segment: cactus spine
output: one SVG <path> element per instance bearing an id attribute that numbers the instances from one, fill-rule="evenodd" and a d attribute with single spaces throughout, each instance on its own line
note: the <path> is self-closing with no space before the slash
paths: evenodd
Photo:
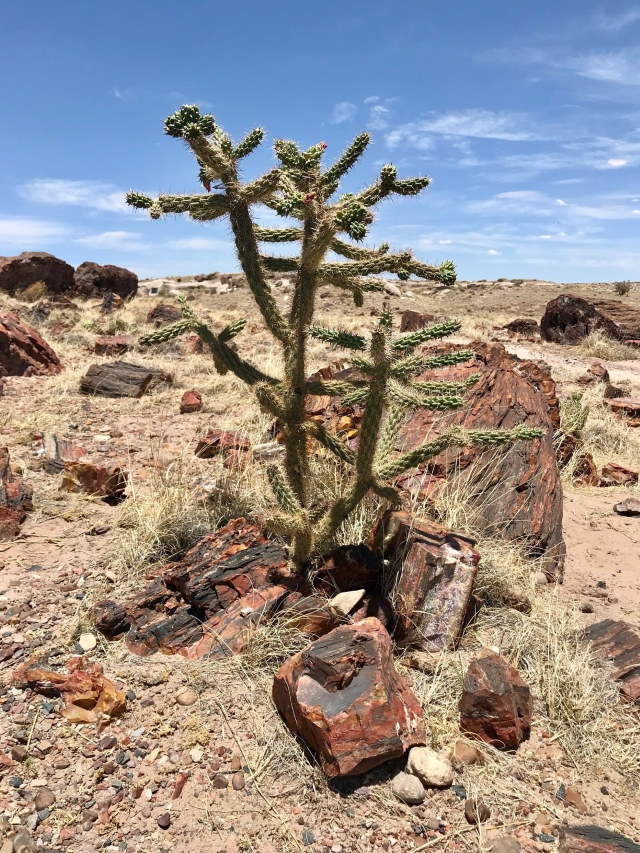
<path id="1" fill-rule="evenodd" d="M 390 254 L 386 243 L 372 250 L 342 239 L 363 240 L 373 219 L 372 207 L 389 195 L 416 195 L 429 185 L 428 177 L 399 180 L 394 166 L 384 165 L 376 182 L 358 194 L 345 194 L 332 201 L 341 179 L 364 152 L 370 141 L 368 133 L 359 134 L 333 165 L 323 171 L 321 163 L 326 145 L 322 142 L 303 151 L 292 141 L 279 140 L 273 145 L 281 166 L 244 185 L 239 178 L 238 163 L 261 143 L 264 133 L 257 127 L 236 145 L 211 116 L 201 114 L 197 106 L 186 104 L 165 120 L 165 132 L 188 143 L 196 159 L 205 194 L 150 197 L 131 191 L 126 198 L 131 206 L 148 210 L 152 219 L 171 213 L 186 213 L 199 222 L 229 216 L 239 261 L 264 322 L 283 350 L 283 379 L 267 375 L 235 352 L 227 343 L 242 331 L 243 321 L 216 332 L 201 322 L 183 300 L 183 320 L 144 338 L 146 344 L 169 340 L 187 331 L 195 331 L 209 347 L 218 372 L 231 372 L 254 389 L 260 406 L 282 422 L 285 450 L 284 470 L 272 466 L 267 473 L 276 504 L 266 523 L 291 540 L 293 562 L 303 568 L 310 556 L 328 545 L 341 524 L 370 490 L 392 503 L 400 501 L 392 482 L 399 474 L 448 448 L 471 443 L 500 444 L 539 436 L 542 431 L 522 428 L 505 431 L 466 431 L 456 428 L 410 452 L 397 456 L 394 448 L 406 410 L 419 407 L 437 410 L 459 409 L 468 383 L 414 382 L 413 376 L 426 368 L 458 363 L 472 357 L 470 350 L 427 358 L 414 351 L 423 343 L 444 337 L 460 328 L 454 320 L 394 338 L 390 313 L 384 309 L 370 338 L 313 324 L 318 283 L 329 283 L 351 293 L 356 305 L 362 305 L 364 293 L 382 289 L 381 281 L 370 277 L 387 271 L 406 281 L 411 275 L 450 284 L 455 281 L 455 268 L 449 260 L 436 267 L 421 263 L 408 252 Z M 357 452 L 352 452 L 340 439 L 309 418 L 305 410 L 306 394 L 328 394 L 365 405 Z M 354 471 L 348 487 L 332 505 L 317 510 L 310 492 L 309 438 L 320 443 Z M 365 379 L 353 382 L 307 382 L 307 341 L 310 336 L 350 350 Z M 286 317 L 276 303 L 265 273 L 272 271 L 292 271 L 295 275 L 292 305 Z M 254 224 L 250 206 L 259 202 L 300 223 L 297 227 L 263 228 Z M 271 257 L 260 251 L 259 243 L 299 242 L 300 248 L 296 257 Z M 338 262 L 324 260 L 330 250 L 346 260 Z"/>

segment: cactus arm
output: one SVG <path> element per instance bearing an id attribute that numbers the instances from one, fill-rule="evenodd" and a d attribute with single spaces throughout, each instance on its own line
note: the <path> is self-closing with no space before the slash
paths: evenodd
<path id="1" fill-rule="evenodd" d="M 308 331 L 311 336 L 326 343 L 353 350 L 366 350 L 366 341 L 362 336 L 341 330 L 335 330 L 315 325 L 309 327 Z"/>
<path id="2" fill-rule="evenodd" d="M 381 244 L 377 249 L 368 249 L 350 244 L 343 241 L 338 238 L 334 238 L 331 244 L 331 250 L 344 257 L 354 260 L 368 259 L 373 256 L 382 255 L 386 254 L 389 250 L 389 244 L 385 243 Z"/>
<path id="3" fill-rule="evenodd" d="M 393 346 L 394 351 L 411 351 L 417 346 L 428 341 L 448 336 L 460 330 L 461 324 L 459 321 L 455 320 L 416 330 L 406 335 L 402 336 L 394 341 Z"/>
<path id="4" fill-rule="evenodd" d="M 321 181 L 322 185 L 326 188 L 333 186 L 349 171 L 365 151 L 370 142 L 370 137 L 368 133 L 364 132 L 357 136 L 347 148 L 341 156 L 322 176 Z"/>
<path id="5" fill-rule="evenodd" d="M 291 242 L 301 240 L 303 236 L 303 230 L 299 228 L 270 228 L 254 227 L 254 232 L 256 237 L 259 241 L 270 242 Z"/>
<path id="6" fill-rule="evenodd" d="M 296 272 L 299 267 L 298 260 L 294 258 L 281 256 L 266 256 L 262 255 L 260 259 L 263 267 L 271 272 Z"/>
<path id="7" fill-rule="evenodd" d="M 237 160 L 247 156 L 255 150 L 262 141 L 264 137 L 264 129 L 258 127 L 249 132 L 238 144 L 232 151 L 232 155 L 233 159 Z"/>

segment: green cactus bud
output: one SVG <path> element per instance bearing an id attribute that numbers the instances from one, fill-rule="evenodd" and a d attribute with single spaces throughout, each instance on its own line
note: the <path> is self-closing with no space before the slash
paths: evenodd
<path id="1" fill-rule="evenodd" d="M 126 195 L 126 203 L 131 206 L 138 209 L 149 209 L 153 204 L 152 198 L 144 194 L 133 191 L 129 191 Z"/>

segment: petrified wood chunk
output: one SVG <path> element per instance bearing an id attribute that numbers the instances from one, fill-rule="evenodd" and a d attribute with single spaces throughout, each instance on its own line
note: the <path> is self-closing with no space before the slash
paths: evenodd
<path id="1" fill-rule="evenodd" d="M 559 853 L 640 853 L 640 845 L 616 832 L 593 825 L 584 825 L 580 826 L 560 826 L 560 838 Z"/>
<path id="2" fill-rule="evenodd" d="M 606 402 L 612 412 L 623 417 L 636 418 L 640 418 L 640 397 L 633 398 L 629 397 L 617 397 L 619 398 L 607 399 Z"/>
<path id="3" fill-rule="evenodd" d="M 421 706 L 404 678 L 397 673 L 393 665 L 391 640 L 385 629 L 376 618 L 368 618 L 356 624 L 340 626 L 285 662 L 274 677 L 273 701 L 292 732 L 300 736 L 319 759 L 326 775 L 330 778 L 360 774 L 391 759 L 399 758 L 412 746 L 425 744 L 425 733 Z"/>
<path id="4" fill-rule="evenodd" d="M 53 375 L 58 373 L 63 369 L 58 357 L 36 330 L 20 320 L 14 313 L 0 313 L 0 376 L 22 376 Z"/>
<path id="5" fill-rule="evenodd" d="M 611 678 L 618 682 L 622 693 L 629 699 L 635 701 L 640 701 L 640 635 L 632 626 L 625 622 L 607 619 L 594 624 L 587 628 L 585 634 L 586 639 L 590 642 L 594 651 L 599 658 L 612 664 Z"/>
<path id="6" fill-rule="evenodd" d="M 443 452 L 409 474 L 424 495 L 435 494 L 446 482 L 467 495 L 470 506 L 474 508 L 482 525 L 509 539 L 522 542 L 531 556 L 542 558 L 549 579 L 562 580 L 565 551 L 562 529 L 562 486 L 553 443 L 554 431 L 559 427 L 559 406 L 554 383 L 547 368 L 539 363 L 522 361 L 506 352 L 502 345 L 477 342 L 470 345 L 477 355 L 466 363 L 423 373 L 421 380 L 461 381 L 479 373 L 479 379 L 466 395 L 464 407 L 454 412 L 437 413 L 420 410 L 411 415 L 403 431 L 400 444 L 407 449 L 431 440 L 451 426 L 473 429 L 484 428 L 511 428 L 521 424 L 545 429 L 544 437 L 530 441 L 519 441 L 507 448 L 484 448 L 479 445 Z M 430 349 L 428 354 L 455 351 L 462 347 L 448 345 Z"/>
<path id="7" fill-rule="evenodd" d="M 112 501 L 119 501 L 123 499 L 128 480 L 126 473 L 120 466 L 93 461 L 82 458 L 76 461 L 65 461 L 61 486 L 61 490 L 73 493 L 82 493 Z"/>
<path id="8" fill-rule="evenodd" d="M 500 749 L 516 749 L 522 741 L 529 738 L 532 715 L 532 698 L 529 688 L 514 667 L 498 654 L 486 650 L 470 663 L 464 679 L 462 696 L 459 704 L 461 729 Z"/>
<path id="9" fill-rule="evenodd" d="M 415 331 L 425 327 L 435 319 L 432 315 L 411 310 L 406 310 L 402 312 L 400 320 L 400 331 L 405 332 Z"/>
<path id="10" fill-rule="evenodd" d="M 229 451 L 248 451 L 250 447 L 249 440 L 238 433 L 213 428 L 208 430 L 205 436 L 198 440 L 195 453 L 199 458 L 212 458 L 218 455 L 224 454 Z"/>
<path id="11" fill-rule="evenodd" d="M 95 354 L 111 357 L 122 355 L 131 350 L 135 346 L 136 340 L 134 336 L 130 335 L 106 335 L 98 337 L 94 343 L 94 350 Z"/>
<path id="12" fill-rule="evenodd" d="M 638 483 L 639 476 L 638 472 L 633 471 L 613 462 L 609 462 L 602 467 L 600 478 L 599 485 L 604 486 L 629 485 L 634 485 Z"/>
<path id="13" fill-rule="evenodd" d="M 180 413 L 184 414 L 197 412 L 202 409 L 202 395 L 197 390 L 191 389 L 193 390 L 188 390 L 183 393 L 180 404 Z"/>
<path id="14" fill-rule="evenodd" d="M 115 398 L 122 397 L 129 397 L 140 398 L 149 390 L 162 383 L 171 384 L 173 380 L 171 375 L 159 369 L 145 367 L 118 361 L 112 363 L 91 365 L 79 384 L 81 393 Z"/>
<path id="15" fill-rule="evenodd" d="M 42 460 L 42 466 L 47 473 L 59 473 L 64 469 L 65 463 L 77 461 L 86 455 L 86 451 L 83 447 L 74 444 L 69 440 L 51 433 L 45 433 L 39 441 L 35 449 L 36 456 Z"/>
<path id="16" fill-rule="evenodd" d="M 174 305 L 163 303 L 159 303 L 148 312 L 146 320 L 150 323 L 157 327 L 161 327 L 167 325 L 172 324 L 182 319 L 182 313 L 180 309 Z"/>
<path id="17" fill-rule="evenodd" d="M 146 655 L 158 651 L 195 658 L 205 655 L 225 656 L 243 649 L 255 621 L 302 597 L 298 591 L 300 579 L 287 569 L 287 553 L 283 547 L 266 539 L 256 525 L 243 517 L 231 521 L 217 532 L 206 535 L 177 562 L 170 563 L 148 575 L 148 585 L 122 604 L 108 599 L 97 604 L 94 611 L 97 628 L 110 639 L 124 634 L 129 648 L 136 653 Z"/>
<path id="18" fill-rule="evenodd" d="M 473 547 L 475 540 L 460 533 L 451 531 L 428 519 L 414 518 L 407 512 L 391 512 L 386 515 L 377 526 L 374 536 L 388 561 L 387 594 L 393 604 L 396 615 L 394 636 L 401 645 L 412 646 L 425 651 L 435 651 L 456 646 L 462 632 L 472 593 L 480 555 Z"/>
<path id="19" fill-rule="evenodd" d="M 74 268 L 64 261 L 46 252 L 27 251 L 13 257 L 0 257 L 0 290 L 12 295 L 19 291 L 36 282 L 43 282 L 49 292 L 60 292 L 72 290 L 74 281 Z"/>
<path id="20" fill-rule="evenodd" d="M 85 297 L 101 298 L 105 293 L 114 293 L 124 300 L 137 294 L 138 285 L 138 278 L 136 274 L 125 268 L 109 264 L 103 265 L 88 261 L 78 266 L 74 274 L 74 289 L 76 293 Z"/>
<path id="21" fill-rule="evenodd" d="M 32 488 L 11 472 L 9 451 L 7 447 L 0 447 L 0 540 L 13 538 L 18 535 L 20 526 L 26 517 L 26 512 L 33 508 L 32 498 L 33 494 Z"/>
<path id="22" fill-rule="evenodd" d="M 505 325 L 501 328 L 512 336 L 518 337 L 522 337 L 528 340 L 534 340 L 538 338 L 540 334 L 540 327 L 538 321 L 528 318 L 516 318 Z"/>
<path id="23" fill-rule="evenodd" d="M 640 337 L 640 311 L 625 303 L 613 301 L 591 301 L 569 294 L 558 297 L 548 303 L 541 321 L 541 335 L 544 340 L 562 344 L 573 344 L 578 343 L 593 331 L 602 331 L 606 336 L 623 341 Z"/>

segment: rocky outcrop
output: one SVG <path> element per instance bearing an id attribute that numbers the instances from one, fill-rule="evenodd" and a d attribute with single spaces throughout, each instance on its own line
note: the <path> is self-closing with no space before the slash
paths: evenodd
<path id="1" fill-rule="evenodd" d="M 110 640 L 124 636 L 128 649 L 144 656 L 159 651 L 169 654 L 178 653 L 189 658 L 226 656 L 243 649 L 256 622 L 301 598 L 299 577 L 289 572 L 287 551 L 283 546 L 267 540 L 255 524 L 242 517 L 231 521 L 217 532 L 206 535 L 177 562 L 169 563 L 147 575 L 147 584 L 125 601 L 104 600 L 94 607 L 95 626 Z"/>
<path id="2" fill-rule="evenodd" d="M 107 293 L 114 293 L 122 299 L 132 298 L 137 293 L 138 285 L 138 278 L 136 274 L 125 268 L 112 265 L 102 265 L 88 261 L 79 265 L 74 274 L 74 290 L 77 295 L 87 298 L 101 298 Z"/>
<path id="3" fill-rule="evenodd" d="M 356 624 L 340 626 L 285 662 L 276 674 L 273 687 L 274 702 L 290 730 L 301 738 L 318 758 L 326 775 L 331 778 L 361 774 L 389 760 L 401 757 L 408 748 L 424 743 L 425 733 L 421 706 L 404 678 L 397 673 L 393 664 L 391 639 L 383 626 L 376 618 L 368 618 Z"/>
<path id="4" fill-rule="evenodd" d="M 625 303 L 613 301 L 591 301 L 569 294 L 558 296 L 547 304 L 540 326 L 541 335 L 544 340 L 561 344 L 576 344 L 592 332 L 601 331 L 608 337 L 622 341 L 640 338 L 640 311 Z"/>
<path id="5" fill-rule="evenodd" d="M 606 662 L 610 665 L 611 676 L 619 685 L 620 689 L 624 696 L 633 701 L 640 702 L 640 634 L 629 624 L 625 622 L 607 619 L 596 623 L 586 629 L 585 636 L 590 643 L 597 657 Z"/>
<path id="6" fill-rule="evenodd" d="M 0 313 L 0 376 L 20 376 L 53 375 L 58 373 L 63 369 L 58 357 L 36 330 L 21 321 L 14 313 Z"/>
<path id="7" fill-rule="evenodd" d="M 46 252 L 24 252 L 19 255 L 11 257 L 0 257 L 0 290 L 13 296 L 35 282 L 43 282 L 48 292 L 52 293 L 73 291 L 74 285 L 74 268 L 62 260 Z"/>
<path id="8" fill-rule="evenodd" d="M 21 523 L 25 520 L 27 511 L 31 510 L 33 506 L 32 500 L 33 494 L 32 488 L 13 473 L 11 469 L 9 451 L 7 447 L 0 447 L 0 540 L 11 539 L 18 535 Z"/>
<path id="9" fill-rule="evenodd" d="M 460 726 L 462 730 L 499 749 L 513 750 L 529 737 L 532 717 L 532 699 L 530 690 L 515 668 L 499 655 L 487 649 L 470 663 L 463 682 L 463 692 L 460 702 Z"/>
<path id="10" fill-rule="evenodd" d="M 425 651 L 435 651 L 455 647 L 461 635 L 468 611 L 480 556 L 474 548 L 475 540 L 460 533 L 455 533 L 428 519 L 416 518 L 405 512 L 390 512 L 382 519 L 374 533 L 387 562 L 387 597 L 393 602 L 395 614 L 394 638 L 403 646 L 412 646 Z"/>

